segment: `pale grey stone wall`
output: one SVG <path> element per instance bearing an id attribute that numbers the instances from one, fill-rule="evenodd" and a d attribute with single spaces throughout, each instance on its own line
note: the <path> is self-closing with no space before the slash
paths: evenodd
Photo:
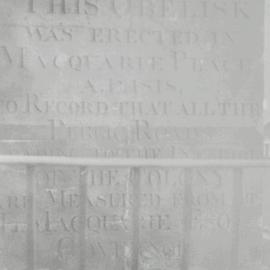
<path id="1" fill-rule="evenodd" d="M 162 158 L 199 160 L 216 159 L 261 159 L 263 154 L 263 100 L 269 96 L 268 63 L 269 52 L 268 31 L 269 14 L 263 0 L 7 0 L 0 0 L 0 155 L 85 157 L 98 158 Z M 2 166 L 0 172 L 0 270 L 88 270 L 269 270 L 269 198 L 268 170 L 254 168 L 157 168 L 90 168 L 83 166 Z M 266 107 L 266 120 L 269 111 Z"/>

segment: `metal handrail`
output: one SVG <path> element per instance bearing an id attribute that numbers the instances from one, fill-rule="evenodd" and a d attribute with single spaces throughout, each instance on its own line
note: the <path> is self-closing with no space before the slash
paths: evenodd
<path id="1" fill-rule="evenodd" d="M 214 159 L 160 159 L 120 158 L 85 158 L 75 157 L 53 156 L 34 156 L 0 155 L 0 164 L 11 165 L 47 165 L 70 166 L 80 166 L 103 167 L 172 167 L 183 167 L 187 168 L 200 167 L 219 167 L 230 168 L 253 167 L 270 167 L 270 159 L 220 159 L 222 160 Z"/>

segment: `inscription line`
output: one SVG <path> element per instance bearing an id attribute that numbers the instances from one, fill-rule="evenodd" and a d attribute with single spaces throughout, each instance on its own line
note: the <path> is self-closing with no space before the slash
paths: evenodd
<path id="1" fill-rule="evenodd" d="M 34 167 L 29 165 L 27 166 L 26 167 L 26 172 L 27 180 L 26 178 L 27 184 L 27 197 L 28 201 L 27 212 L 27 269 L 30 270 L 34 270 L 34 181 L 33 177 Z"/>
<path id="2" fill-rule="evenodd" d="M 80 221 L 79 242 L 79 246 L 80 244 L 79 251 L 79 259 L 80 257 L 79 266 L 79 270 L 83 270 L 85 269 L 86 251 L 86 212 L 87 192 L 87 174 L 88 172 L 87 167 L 83 166 L 79 168 L 79 181 L 80 207 Z"/>

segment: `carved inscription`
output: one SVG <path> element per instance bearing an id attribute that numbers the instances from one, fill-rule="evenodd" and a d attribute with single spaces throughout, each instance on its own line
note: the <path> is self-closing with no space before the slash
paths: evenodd
<path id="1" fill-rule="evenodd" d="M 0 30 L 2 38 L 0 46 L 0 68 L 8 74 L 3 82 L 2 88 L 5 94 L 1 96 L 0 109 L 5 123 L 10 123 L 14 128 L 15 139 L 20 140 L 21 133 L 17 126 L 21 124 L 28 126 L 36 126 L 36 131 L 28 134 L 28 139 L 39 140 L 46 138 L 48 144 L 54 144 L 56 140 L 61 141 L 59 152 L 69 155 L 80 152 L 83 147 L 81 142 L 89 137 L 89 128 L 97 128 L 102 120 L 107 129 L 119 122 L 124 126 L 130 126 L 131 130 L 136 129 L 136 121 L 142 121 L 153 131 L 159 126 L 166 130 L 183 127 L 190 128 L 203 126 L 211 129 L 225 126 L 231 128 L 232 132 L 226 139 L 227 145 L 213 147 L 215 136 L 219 137 L 218 131 L 203 149 L 175 149 L 179 146 L 171 143 L 160 147 L 164 153 L 159 156 L 182 157 L 181 152 L 187 152 L 187 156 L 225 156 L 216 152 L 227 151 L 226 156 L 250 157 L 259 155 L 258 146 L 260 132 L 257 127 L 262 111 L 262 67 L 261 58 L 263 37 L 260 28 L 262 24 L 263 1 L 220 1 L 108 0 L 24 0 L 20 5 L 4 4 L 5 9 L 15 15 L 10 18 L 3 17 L 6 23 L 0 25 Z M 244 146 L 235 142 L 235 128 L 252 128 L 258 133 Z M 130 152 L 129 147 L 139 154 L 126 154 L 126 156 L 150 156 L 141 150 L 142 145 L 132 145 L 132 138 L 128 137 L 125 141 L 125 146 L 118 144 L 125 152 Z M 5 153 L 17 152 L 27 154 L 21 146 L 4 145 Z M 120 154 L 109 145 L 102 151 L 102 143 L 95 146 L 102 152 L 116 152 L 105 156 L 116 156 Z M 38 152 L 46 153 L 47 149 L 40 142 Z M 77 144 L 74 151 L 69 149 L 70 139 Z M 149 142 L 155 152 L 160 152 L 154 141 Z M 87 156 L 96 156 L 95 151 L 87 151 Z M 25 83 L 19 83 L 12 80 L 14 76 Z M 235 144 L 235 150 L 231 150 L 229 144 Z M 238 131 L 238 137 L 245 132 Z M 16 37 L 19 42 L 11 42 Z M 242 140 L 247 139 L 241 135 Z"/>
<path id="2" fill-rule="evenodd" d="M 35 269 L 71 269 L 79 267 L 97 267 L 101 269 L 124 269 L 134 263 L 137 257 L 139 267 L 174 269 L 183 262 L 188 242 L 189 248 L 190 267 L 204 267 L 210 270 L 218 265 L 222 269 L 228 269 L 233 263 L 232 248 L 239 251 L 238 263 L 249 269 L 261 265 L 261 238 L 258 224 L 261 218 L 261 185 L 256 177 L 258 172 L 250 169 L 244 171 L 245 180 L 239 188 L 232 170 L 208 169 L 196 169 L 188 176 L 185 170 L 157 169 L 140 169 L 140 179 L 133 178 L 130 169 L 102 169 L 52 168 L 38 167 L 32 173 L 33 179 L 27 179 L 30 173 L 21 168 L 11 169 L 2 167 L 1 182 L 4 191 L 0 197 L 1 223 L 1 264 L 4 269 L 31 267 Z M 15 189 L 10 189 L 9 179 L 20 180 Z M 185 225 L 190 220 L 189 235 Z M 190 193 L 188 193 L 186 184 L 190 184 Z M 237 242 L 233 242 L 237 234 L 239 238 Z M 28 249 L 33 245 L 34 250 Z M 137 249 L 136 256 L 133 249 Z M 191 210 L 186 212 L 186 207 Z"/>

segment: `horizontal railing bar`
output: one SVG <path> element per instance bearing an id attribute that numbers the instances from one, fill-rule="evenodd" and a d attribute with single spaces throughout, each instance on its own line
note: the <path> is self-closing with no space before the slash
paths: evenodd
<path id="1" fill-rule="evenodd" d="M 26 156 L 4 155 L 0 155 L 0 164 L 11 165 L 47 165 L 70 166 L 80 166 L 103 167 L 172 167 L 183 167 L 187 168 L 196 167 L 223 167 L 227 168 L 236 167 L 270 167 L 270 159 L 250 160 L 245 160 L 241 159 L 237 160 L 229 159 L 219 160 L 209 159 L 211 160 L 189 159 L 144 159 L 136 158 L 138 159 L 128 158 L 105 158 L 101 159 L 97 158 L 87 158 L 71 157 L 49 156 Z"/>

